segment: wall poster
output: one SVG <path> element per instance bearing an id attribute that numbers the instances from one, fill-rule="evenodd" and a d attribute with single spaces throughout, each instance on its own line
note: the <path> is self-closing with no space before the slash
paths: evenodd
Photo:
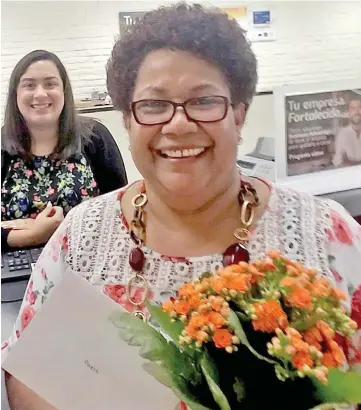
<path id="1" fill-rule="evenodd" d="M 357 165 L 361 165 L 361 88 L 346 90 L 291 95 L 285 96 L 286 162 L 286 171 L 288 176 L 307 174 L 324 170 L 329 170 Z"/>

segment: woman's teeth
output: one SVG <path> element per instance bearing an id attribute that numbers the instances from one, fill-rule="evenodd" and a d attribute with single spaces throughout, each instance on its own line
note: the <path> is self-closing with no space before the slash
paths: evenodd
<path id="1" fill-rule="evenodd" d="M 35 104 L 31 105 L 32 107 L 33 108 L 40 108 L 38 109 L 42 108 L 46 108 L 50 106 L 50 104 Z"/>
<path id="2" fill-rule="evenodd" d="M 162 150 L 160 151 L 162 155 L 162 156 L 174 158 L 182 158 L 196 156 L 204 152 L 206 148 L 194 148 L 194 149 L 174 150 Z"/>

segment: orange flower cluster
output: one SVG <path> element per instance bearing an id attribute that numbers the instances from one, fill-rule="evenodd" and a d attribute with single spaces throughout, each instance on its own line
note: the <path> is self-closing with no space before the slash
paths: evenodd
<path id="1" fill-rule="evenodd" d="M 323 321 L 318 321 L 315 326 L 307 330 L 303 333 L 299 332 L 293 328 L 287 327 L 283 333 L 279 328 L 276 332 L 277 334 L 268 345 L 268 351 L 272 356 L 282 358 L 287 358 L 298 371 L 300 375 L 313 375 L 323 383 L 327 383 L 327 376 L 329 368 L 337 367 L 343 364 L 345 359 L 343 352 L 334 339 L 335 333 L 328 324 Z"/>
<path id="2" fill-rule="evenodd" d="M 196 347 L 201 347 L 203 343 L 208 342 L 212 340 L 217 348 L 224 348 L 230 353 L 238 348 L 235 345 L 239 343 L 238 339 L 234 334 L 233 330 L 228 325 L 227 320 L 230 310 L 228 302 L 221 296 L 210 295 L 206 298 L 201 299 L 202 302 L 198 305 L 197 310 L 193 310 L 189 318 L 182 317 L 181 320 L 187 323 L 183 332 L 180 338 L 180 344 L 187 343 L 189 344 L 194 343 Z M 176 307 L 178 301 L 174 302 L 174 307 Z"/>
<path id="3" fill-rule="evenodd" d="M 252 323 L 255 330 L 263 332 L 271 333 L 275 332 L 276 328 L 285 329 L 288 325 L 288 319 L 286 314 L 282 308 L 279 302 L 275 300 L 268 301 L 264 301 L 253 304 L 254 312 L 253 319 Z"/>
<path id="4" fill-rule="evenodd" d="M 291 377 L 291 373 L 301 376 L 312 374 L 322 381 L 327 383 L 328 368 L 340 366 L 344 360 L 343 352 L 335 340 L 335 331 L 344 335 L 351 334 L 356 325 L 345 313 L 340 301 L 346 298 L 341 290 L 334 289 L 326 279 L 318 277 L 316 270 L 306 268 L 301 264 L 282 257 L 279 252 L 269 252 L 267 260 L 228 266 L 193 283 L 186 283 L 179 289 L 177 298 L 169 300 L 163 304 L 163 310 L 168 313 L 173 320 L 181 320 L 185 325 L 179 340 L 180 344 L 186 344 L 201 349 L 204 343 L 213 343 L 218 348 L 224 349 L 230 353 L 238 350 L 237 346 L 240 342 L 228 320 L 231 308 L 239 313 L 240 318 L 251 321 L 255 331 L 275 334 L 268 346 L 268 354 L 293 365 L 293 370 L 285 367 L 282 377 Z M 328 323 L 334 323 L 333 330 Z M 296 329 L 307 329 L 302 331 Z"/>
<path id="5" fill-rule="evenodd" d="M 178 293 L 179 297 L 175 300 L 170 300 L 166 301 L 163 305 L 163 310 L 166 312 L 175 314 L 175 316 L 179 315 L 182 317 L 186 317 L 191 311 L 195 311 L 207 302 L 201 299 L 201 294 L 196 288 L 193 284 L 186 283 L 179 289 Z"/>
<path id="6" fill-rule="evenodd" d="M 328 280 L 316 276 L 317 271 L 312 269 L 307 269 L 300 264 L 285 259 L 287 274 L 280 282 L 280 284 L 286 291 L 284 294 L 286 303 L 293 307 L 303 309 L 313 309 L 313 300 L 318 300 L 322 298 L 332 298 L 338 300 L 345 300 L 346 298 L 345 294 L 339 289 L 332 288 Z"/>
<path id="7" fill-rule="evenodd" d="M 180 338 L 180 342 L 190 344 L 194 343 L 196 347 L 201 347 L 203 343 L 212 340 L 216 347 L 225 349 L 229 352 L 237 350 L 238 339 L 234 334 L 227 321 L 230 310 L 227 300 L 245 294 L 251 290 L 252 286 L 265 276 L 259 269 L 264 265 L 257 263 L 258 268 L 254 265 L 241 262 L 239 265 L 232 265 L 216 272 L 216 275 L 204 278 L 192 284 L 188 283 L 184 284 L 178 291 L 178 298 L 166 301 L 163 305 L 163 310 L 169 314 L 172 318 L 180 320 L 185 323 L 185 328 Z"/>
<path id="8" fill-rule="evenodd" d="M 304 335 L 304 339 L 307 344 L 314 347 L 323 354 L 321 361 L 323 365 L 329 368 L 337 367 L 344 363 L 344 356 L 342 350 L 339 346 L 335 341 L 335 333 L 328 324 L 323 321 L 317 321 L 316 326 L 305 331 Z"/>
<path id="9" fill-rule="evenodd" d="M 241 262 L 237 265 L 231 265 L 217 272 L 217 275 L 210 278 L 210 285 L 213 290 L 218 294 L 222 294 L 227 295 L 229 292 L 232 296 L 236 296 L 237 293 L 241 293 L 243 294 L 250 290 L 251 284 L 257 283 L 257 281 L 265 275 L 253 265 L 248 264 L 244 262 Z"/>

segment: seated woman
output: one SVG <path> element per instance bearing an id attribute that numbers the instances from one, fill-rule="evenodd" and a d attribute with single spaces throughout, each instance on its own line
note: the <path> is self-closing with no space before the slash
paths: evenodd
<path id="1" fill-rule="evenodd" d="M 23 247 L 45 243 L 56 229 L 70 209 L 89 198 L 112 191 L 127 185 L 127 178 L 121 154 L 112 136 L 106 127 L 100 123 L 77 114 L 70 82 L 66 70 L 57 56 L 45 50 L 36 50 L 23 57 L 18 63 L 11 74 L 4 123 L 2 130 L 2 154 L 1 173 L 2 189 L 1 193 L 2 249 L 9 247 Z"/>
<path id="2" fill-rule="evenodd" d="M 353 307 L 352 315 L 360 327 L 361 261 L 361 230 L 354 220 L 339 204 L 240 175 L 236 165 L 237 148 L 248 108 L 255 93 L 257 78 L 257 65 L 255 56 L 237 21 L 218 11 L 181 4 L 152 11 L 133 26 L 129 26 L 115 45 L 107 68 L 108 88 L 116 108 L 122 111 L 130 138 L 132 156 L 144 179 L 121 190 L 85 203 L 70 212 L 44 250 L 41 260 L 35 268 L 12 335 L 3 345 L 3 355 L 17 342 L 18 337 L 42 305 L 44 290 L 57 285 L 67 271 L 75 272 L 131 312 L 143 312 L 145 299 L 161 302 L 171 296 L 185 282 L 192 282 L 202 274 L 242 260 L 265 258 L 268 251 L 277 249 L 287 257 L 316 269 L 326 278 L 349 293 L 348 308 Z M 280 404 L 279 395 L 260 374 L 259 387 L 261 392 L 253 409 L 283 409 L 302 410 L 308 409 L 301 391 L 292 391 Z M 13 377 L 7 375 L 7 386 L 11 407 L 16 410 L 53 408 Z M 352 367 L 360 364 L 361 331 L 348 344 L 348 358 Z M 134 287 L 127 293 L 127 284 L 132 285 L 140 273 L 150 287 L 145 294 L 142 287 Z"/>

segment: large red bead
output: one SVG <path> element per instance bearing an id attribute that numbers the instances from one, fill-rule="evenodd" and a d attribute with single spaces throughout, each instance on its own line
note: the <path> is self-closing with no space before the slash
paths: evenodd
<path id="1" fill-rule="evenodd" d="M 129 263 L 133 270 L 138 271 L 136 272 L 141 272 L 144 266 L 145 262 L 145 256 L 142 250 L 138 247 L 131 250 L 129 257 Z"/>
<path id="2" fill-rule="evenodd" d="M 223 265 L 226 266 L 234 264 L 237 264 L 242 261 L 247 262 L 249 262 L 250 259 L 248 250 L 246 248 L 243 244 L 239 243 L 236 243 L 231 245 L 227 248 L 223 254 Z"/>

